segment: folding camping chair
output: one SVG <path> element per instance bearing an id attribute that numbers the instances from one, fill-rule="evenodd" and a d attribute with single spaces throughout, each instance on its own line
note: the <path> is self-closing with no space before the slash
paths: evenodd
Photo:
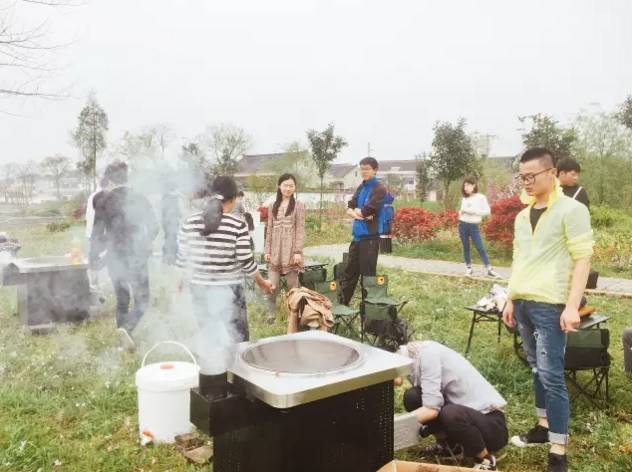
<path id="1" fill-rule="evenodd" d="M 608 352 L 610 339 L 608 329 L 600 327 L 609 320 L 609 316 L 593 314 L 582 319 L 578 331 L 568 334 L 565 356 L 565 375 L 568 383 L 574 386 L 577 392 L 574 396 L 583 395 L 597 407 L 602 407 L 597 400 L 604 393 L 605 404 L 609 404 L 609 370 L 611 358 Z M 514 349 L 517 355 L 524 364 L 528 366 L 522 340 L 516 328 L 514 332 Z M 581 371 L 589 374 L 588 380 L 581 380 L 578 375 Z"/>
<path id="2" fill-rule="evenodd" d="M 373 345 L 389 350 L 394 351 L 401 345 L 407 343 L 412 335 L 409 331 L 406 321 L 399 319 L 398 315 L 407 303 L 393 298 L 388 295 L 388 277 L 384 275 L 377 276 L 361 276 L 362 298 L 360 311 L 361 321 L 361 338 L 363 343 L 365 338 Z"/>
<path id="3" fill-rule="evenodd" d="M 347 306 L 340 303 L 341 295 L 340 286 L 336 279 L 332 281 L 315 283 L 315 291 L 327 297 L 332 303 L 332 314 L 334 317 L 334 325 L 330 332 L 338 334 L 343 327 L 350 336 L 357 336 L 357 330 L 354 325 L 360 313 L 359 310 Z"/>
<path id="4" fill-rule="evenodd" d="M 315 290 L 315 284 L 325 282 L 327 278 L 327 271 L 326 267 L 319 267 L 307 270 L 299 274 L 300 285 L 311 290 Z"/>
<path id="5" fill-rule="evenodd" d="M 611 362 L 611 357 L 608 352 L 610 337 L 609 330 L 604 328 L 588 329 L 570 333 L 567 338 L 567 343 L 565 355 L 566 380 L 576 388 L 576 395 L 582 395 L 597 407 L 603 406 L 596 400 L 604 393 L 605 406 L 609 403 L 609 370 Z M 590 376 L 582 381 L 578 376 L 578 372 L 586 372 Z"/>

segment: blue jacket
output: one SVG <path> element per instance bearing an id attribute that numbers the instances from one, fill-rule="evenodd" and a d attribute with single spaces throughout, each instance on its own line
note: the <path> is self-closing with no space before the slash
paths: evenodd
<path id="1" fill-rule="evenodd" d="M 385 187 L 380 183 L 375 176 L 367 181 L 363 181 L 348 204 L 349 208 L 353 209 L 360 208 L 364 218 L 372 217 L 371 219 L 359 220 L 354 220 L 352 230 L 353 240 L 358 241 L 362 239 L 371 239 L 379 237 L 379 228 L 378 230 L 379 217 L 384 205 L 384 200 L 386 193 Z"/>

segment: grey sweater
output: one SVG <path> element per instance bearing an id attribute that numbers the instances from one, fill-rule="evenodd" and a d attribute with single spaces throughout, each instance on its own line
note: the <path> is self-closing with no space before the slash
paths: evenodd
<path id="1" fill-rule="evenodd" d="M 415 352 L 415 362 L 412 377 L 413 385 L 422 387 L 422 402 L 424 407 L 439 410 L 446 404 L 453 404 L 465 406 L 486 414 L 495 410 L 501 409 L 506 405 L 506 401 L 492 385 L 473 367 L 471 363 L 460 354 L 439 343 L 432 341 L 421 341 L 408 344 L 409 352 Z"/>

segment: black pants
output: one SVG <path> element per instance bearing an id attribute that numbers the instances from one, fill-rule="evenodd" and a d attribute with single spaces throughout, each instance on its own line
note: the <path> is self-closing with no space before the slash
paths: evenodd
<path id="1" fill-rule="evenodd" d="M 465 457 L 476 457 L 484 448 L 491 452 L 499 451 L 508 443 L 508 433 L 504 414 L 500 411 L 495 411 L 485 414 L 464 406 L 450 404 L 444 406 L 441 410 L 437 420 L 439 429 L 446 434 L 449 443 L 460 444 L 463 448 Z"/>
<path id="2" fill-rule="evenodd" d="M 348 304 L 352 299 L 358 280 L 361 275 L 368 276 L 375 276 L 379 251 L 379 239 L 368 239 L 366 240 L 354 241 L 350 244 L 347 264 L 340 282 L 343 296 L 343 303 Z"/>
<path id="3" fill-rule="evenodd" d="M 116 315 L 117 327 L 131 331 L 135 328 L 147 309 L 149 301 L 149 280 L 147 263 L 147 259 L 140 259 L 124 257 L 110 257 L 107 263 L 109 275 L 110 275 L 116 297 Z M 130 311 L 130 303 L 132 296 L 134 300 L 134 308 Z"/>
<path id="4" fill-rule="evenodd" d="M 473 409 L 461 405 L 449 404 L 442 408 L 437 419 L 428 424 L 431 434 L 447 436 L 447 442 L 451 445 L 460 444 L 463 448 L 465 457 L 475 457 L 485 449 L 493 453 L 501 449 L 508 443 L 508 433 L 504 414 L 500 411 L 495 411 L 487 414 L 483 414 Z M 422 392 L 420 387 L 414 387 L 405 391 L 403 399 L 406 411 L 413 411 L 422 406 L 421 396 Z"/>

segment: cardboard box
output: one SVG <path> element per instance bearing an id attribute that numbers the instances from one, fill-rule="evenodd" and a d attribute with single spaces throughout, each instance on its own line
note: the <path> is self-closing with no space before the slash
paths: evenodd
<path id="1" fill-rule="evenodd" d="M 448 466 L 433 464 L 411 462 L 394 460 L 381 468 L 376 472 L 471 472 L 475 469 L 452 466 Z"/>

